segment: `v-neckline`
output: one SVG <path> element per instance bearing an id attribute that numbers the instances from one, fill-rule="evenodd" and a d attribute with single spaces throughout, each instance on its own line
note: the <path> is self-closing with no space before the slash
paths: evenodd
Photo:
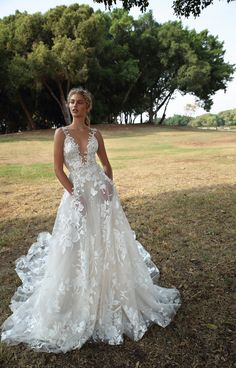
<path id="1" fill-rule="evenodd" d="M 93 135 L 92 133 L 92 129 L 90 127 L 88 130 L 88 135 L 86 147 L 85 151 L 82 154 L 81 150 L 80 145 L 75 138 L 70 132 L 70 131 L 67 126 L 66 130 L 69 137 L 70 137 L 77 148 L 78 150 L 78 152 L 82 160 L 84 160 L 85 157 L 85 162 L 87 161 L 88 149 L 91 139 Z"/>

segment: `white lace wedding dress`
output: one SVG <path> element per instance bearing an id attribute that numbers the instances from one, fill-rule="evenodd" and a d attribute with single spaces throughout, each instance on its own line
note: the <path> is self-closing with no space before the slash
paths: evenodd
<path id="1" fill-rule="evenodd" d="M 22 281 L 12 298 L 10 306 L 12 313 L 2 325 L 1 341 L 11 345 L 24 343 L 34 350 L 57 353 L 79 348 L 86 342 L 102 341 L 113 345 L 122 343 L 124 334 L 136 341 L 141 339 L 148 327 L 154 323 L 165 328 L 170 323 L 181 304 L 180 292 L 175 288 L 165 288 L 158 286 L 159 269 L 151 260 L 150 255 L 136 239 L 123 210 L 113 181 L 105 175 L 104 171 L 96 161 L 96 154 L 98 143 L 95 135 L 96 129 L 90 128 L 86 154 L 82 155 L 78 144 L 69 132 L 67 127 L 63 127 L 65 136 L 64 145 L 64 162 L 69 171 L 69 177 L 75 187 L 72 195 L 64 191 L 58 210 L 52 233 L 44 232 L 39 233 L 37 240 L 30 248 L 27 254 L 16 259 L 16 271 Z"/>

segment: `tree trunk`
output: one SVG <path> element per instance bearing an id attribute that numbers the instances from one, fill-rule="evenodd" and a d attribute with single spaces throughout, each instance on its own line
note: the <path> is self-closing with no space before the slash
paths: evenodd
<path id="1" fill-rule="evenodd" d="M 6 119 L 6 123 L 5 127 L 6 127 L 5 133 L 11 133 L 19 131 L 19 126 L 15 120 L 14 118 L 14 120 L 10 119 Z"/>
<path id="2" fill-rule="evenodd" d="M 61 84 L 59 81 L 57 82 L 60 94 L 60 100 L 53 91 L 51 87 L 44 81 L 43 83 L 51 95 L 55 100 L 59 106 L 62 112 L 66 125 L 70 124 L 71 120 L 68 107 L 67 108 L 66 102 Z"/>
<path id="3" fill-rule="evenodd" d="M 153 123 L 154 111 L 154 101 L 152 92 L 151 91 L 150 98 L 150 103 L 148 111 L 149 119 L 149 123 L 153 124 L 151 123 Z"/>
<path id="4" fill-rule="evenodd" d="M 165 115 L 166 110 L 169 103 L 174 92 L 175 91 L 171 91 L 163 100 L 160 104 L 160 105 L 156 107 L 155 113 L 157 114 L 157 113 L 166 103 L 166 106 L 165 106 L 163 115 Z M 162 117 L 159 123 L 160 124 L 164 121 L 165 117 L 166 116 Z"/>
<path id="5" fill-rule="evenodd" d="M 126 112 L 125 111 L 124 116 L 125 124 L 128 124 L 128 113 Z"/>
<path id="6" fill-rule="evenodd" d="M 158 123 L 159 125 L 163 125 L 162 124 L 165 119 L 166 116 L 164 111 L 163 114 L 159 122 Z"/>
<path id="7" fill-rule="evenodd" d="M 142 72 L 140 72 L 137 76 L 136 78 L 130 86 L 127 92 L 126 93 L 124 98 L 122 102 L 122 105 L 124 105 L 128 98 L 133 88 L 141 76 L 142 74 Z"/>
<path id="8" fill-rule="evenodd" d="M 69 109 L 67 106 L 66 99 L 64 95 L 63 89 L 61 84 L 59 80 L 58 82 L 58 86 L 60 94 L 61 107 L 62 111 L 66 124 L 67 125 L 69 125 L 71 123 L 71 119 Z"/>
<path id="9" fill-rule="evenodd" d="M 129 113 L 129 117 L 128 121 L 129 119 L 129 124 L 130 124 L 134 123 L 132 121 L 132 115 L 133 114 Z"/>
<path id="10" fill-rule="evenodd" d="M 27 118 L 27 129 L 30 130 L 36 130 L 36 128 L 37 128 L 35 123 L 32 118 L 31 114 L 28 109 L 21 96 L 22 95 L 18 95 L 19 101 L 22 108 Z"/>
<path id="11" fill-rule="evenodd" d="M 160 126 L 163 122 L 165 120 L 167 107 L 170 101 L 172 95 L 170 94 L 167 100 L 163 113 L 162 117 L 159 122 L 159 124 Z"/>
<path id="12" fill-rule="evenodd" d="M 151 107 L 150 105 L 149 112 L 149 123 L 151 123 L 152 125 L 153 121 L 154 113 L 153 108 L 153 104 Z"/>

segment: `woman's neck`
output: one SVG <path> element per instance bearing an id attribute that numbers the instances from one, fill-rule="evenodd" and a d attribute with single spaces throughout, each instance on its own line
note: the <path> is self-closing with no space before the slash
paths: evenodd
<path id="1" fill-rule="evenodd" d="M 77 118 L 73 118 L 73 120 L 71 124 L 71 126 L 75 129 L 81 130 L 85 130 L 89 128 L 88 127 L 85 122 L 85 118 L 83 117 L 79 117 Z"/>

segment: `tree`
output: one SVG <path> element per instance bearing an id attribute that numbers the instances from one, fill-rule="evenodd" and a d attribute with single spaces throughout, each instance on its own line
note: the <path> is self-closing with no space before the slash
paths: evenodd
<path id="1" fill-rule="evenodd" d="M 138 67 L 140 72 L 138 80 L 132 91 L 130 98 L 134 96 L 140 96 L 136 100 L 139 104 L 142 98 L 142 105 L 149 114 L 149 121 L 152 123 L 156 118 L 157 112 L 164 107 L 164 113 L 169 102 L 173 97 L 177 90 L 183 95 L 189 93 L 196 96 L 199 104 L 208 111 L 212 104 L 212 97 L 218 89 L 226 89 L 228 81 L 232 80 L 232 75 L 235 69 L 233 65 L 224 62 L 223 56 L 225 51 L 223 49 L 223 43 L 219 42 L 217 37 L 208 34 L 208 30 L 198 33 L 194 30 L 183 29 L 181 22 L 167 22 L 161 25 L 154 20 L 151 11 L 140 17 L 134 24 L 135 30 L 131 46 L 132 53 L 139 61 Z M 159 122 L 163 121 L 165 116 Z"/>
<path id="2" fill-rule="evenodd" d="M 190 17 L 188 16 L 192 15 L 196 17 L 200 15 L 202 10 L 209 6 L 209 5 L 213 4 L 214 0 L 175 0 L 173 3 L 173 8 L 176 15 L 181 16 Z M 228 3 L 235 0 L 227 0 Z"/>
<path id="3" fill-rule="evenodd" d="M 226 110 L 219 113 L 218 116 L 224 119 L 226 127 L 227 126 L 231 126 L 229 125 L 235 126 L 236 124 L 236 109 L 229 109 L 231 110 Z"/>
<path id="4" fill-rule="evenodd" d="M 136 56 L 132 54 L 132 50 L 130 49 L 130 45 L 132 42 L 132 36 L 134 31 L 133 26 L 133 18 L 127 12 L 122 9 L 115 9 L 110 15 L 106 34 L 107 36 L 104 49 L 99 61 L 101 68 L 100 80 L 102 76 L 103 94 L 105 98 L 105 102 L 108 121 L 111 122 L 115 121 L 118 115 L 125 117 L 125 122 L 128 123 L 128 119 L 131 113 L 133 106 L 130 96 L 131 90 L 136 83 L 139 75 L 138 60 Z"/>
<path id="5" fill-rule="evenodd" d="M 42 42 L 35 44 L 33 49 L 29 56 L 29 61 L 31 64 L 31 68 L 36 80 L 46 88 L 60 108 L 66 123 L 69 124 L 70 118 L 66 103 L 66 96 L 69 91 L 72 81 L 76 82 L 77 81 L 84 82 L 86 77 L 86 57 L 84 48 L 79 39 L 72 40 L 65 35 L 63 36 L 54 37 L 52 47 L 50 48 Z"/>
<path id="6" fill-rule="evenodd" d="M 129 10 L 133 7 L 135 6 L 139 7 L 142 12 L 146 10 L 146 9 L 149 5 L 149 1 L 147 0 L 121 0 L 123 5 L 123 7 L 125 10 Z M 112 5 L 116 5 L 116 0 L 94 0 L 94 2 L 100 3 L 104 3 L 105 7 L 110 9 Z"/>
<path id="7" fill-rule="evenodd" d="M 36 13 L 32 15 L 28 15 L 26 12 L 22 13 L 16 11 L 15 15 L 11 15 L 2 19 L 0 23 L 0 31 L 1 47 L 3 47 L 7 56 L 7 62 L 4 66 L 4 80 L 3 87 L 4 99 L 9 100 L 9 106 L 11 106 L 15 103 L 15 109 L 17 110 L 19 104 L 25 114 L 27 121 L 27 129 L 31 130 L 36 128 L 35 122 L 32 118 L 32 112 L 30 107 L 33 103 L 33 77 L 30 71 L 27 59 L 28 52 L 31 50 L 33 42 L 41 36 L 39 31 L 42 24 L 42 17 L 40 13 Z M 11 110 L 7 113 L 9 120 L 12 120 L 12 113 Z"/>
<path id="8" fill-rule="evenodd" d="M 45 15 L 45 28 L 51 34 L 51 38 L 50 42 L 35 42 L 33 46 L 32 52 L 28 54 L 28 59 L 31 64 L 31 68 L 36 80 L 48 91 L 61 110 L 65 123 L 70 124 L 70 117 L 66 102 L 66 97 L 72 85 L 76 84 L 85 85 L 88 78 L 88 71 L 89 65 L 94 56 L 96 49 L 100 48 L 103 35 L 101 24 L 102 20 L 100 15 L 94 13 L 92 8 L 86 5 L 79 5 L 75 4 L 68 7 L 64 6 L 60 6 L 50 10 Z"/>
<path id="9" fill-rule="evenodd" d="M 153 17 L 152 12 L 146 13 L 136 20 L 123 9 L 116 9 L 111 12 L 94 11 L 88 6 L 75 4 L 68 7 L 60 6 L 50 10 L 44 14 L 38 13 L 31 15 L 19 12 L 0 21 L 0 92 L 1 96 L 0 107 L 0 117 L 2 122 L 15 129 L 11 121 L 17 121 L 17 127 L 26 128 L 19 117 L 24 111 L 28 124 L 28 129 L 64 124 L 70 121 L 66 101 L 67 93 L 71 87 L 81 85 L 92 92 L 94 103 L 91 117 L 93 122 L 116 122 L 121 119 L 130 124 L 140 114 L 148 111 L 150 123 L 155 122 L 159 110 L 164 108 L 164 113 L 159 125 L 163 122 L 168 104 L 177 91 L 184 95 L 190 93 L 196 97 L 198 103 L 208 111 L 212 104 L 212 96 L 220 89 L 226 89 L 235 69 L 233 65 L 225 62 L 223 44 L 218 38 L 209 34 L 207 30 L 198 33 L 194 30 L 184 29 L 181 22 L 168 22 L 160 25 Z"/>
<path id="10" fill-rule="evenodd" d="M 210 5 L 213 4 L 214 0 L 175 0 L 173 3 L 173 8 L 176 15 L 181 16 L 189 17 L 190 15 L 194 15 L 195 17 L 200 15 L 201 11 Z M 126 10 L 130 10 L 131 8 L 135 6 L 139 7 L 142 12 L 146 11 L 146 10 L 149 5 L 149 1 L 147 0 L 121 0 L 123 4 L 123 8 Z M 116 5 L 116 0 L 94 0 L 94 2 L 100 3 L 104 3 L 105 7 L 110 9 L 112 5 Z M 227 0 L 228 3 L 235 0 Z"/>
<path id="11" fill-rule="evenodd" d="M 207 114 L 203 114 L 197 117 L 192 119 L 189 123 L 190 126 L 193 127 L 215 127 L 224 125 L 224 118 L 216 114 L 212 114 L 208 113 Z"/>
<path id="12" fill-rule="evenodd" d="M 175 115 L 166 119 L 165 119 L 164 123 L 165 125 L 176 126 L 187 126 L 190 122 L 193 119 L 190 117 L 185 115 L 181 115 L 175 114 Z"/>

